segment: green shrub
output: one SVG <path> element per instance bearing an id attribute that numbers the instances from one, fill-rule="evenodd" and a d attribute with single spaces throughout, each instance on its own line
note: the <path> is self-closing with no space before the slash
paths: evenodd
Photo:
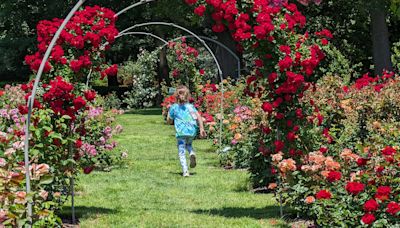
<path id="1" fill-rule="evenodd" d="M 119 80 L 125 85 L 132 86 L 131 90 L 125 93 L 124 96 L 123 102 L 127 104 L 129 108 L 140 108 L 151 107 L 155 105 L 155 99 L 159 93 L 158 88 L 159 88 L 157 80 L 156 82 L 157 71 L 156 73 L 157 65 L 157 52 L 150 52 L 143 50 L 138 56 L 137 62 L 130 61 L 126 62 L 121 68 L 119 72 Z"/>

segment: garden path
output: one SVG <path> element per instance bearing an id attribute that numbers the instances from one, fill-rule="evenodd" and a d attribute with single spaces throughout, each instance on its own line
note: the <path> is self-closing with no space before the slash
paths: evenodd
<path id="1" fill-rule="evenodd" d="M 248 182 L 248 173 L 244 171 L 232 170 L 227 171 L 219 167 L 218 158 L 212 147 L 211 142 L 207 140 L 197 140 L 193 145 L 197 148 L 198 166 L 192 171 L 193 175 L 188 178 L 182 178 L 178 159 L 173 127 L 163 124 L 160 110 L 154 109 L 125 114 L 117 118 L 118 122 L 124 126 L 124 131 L 117 139 L 121 147 L 129 150 L 129 157 L 124 167 L 116 168 L 109 172 L 95 172 L 90 175 L 86 175 L 81 178 L 77 187 L 76 207 L 81 227 L 226 227 L 282 227 L 286 226 L 283 221 L 279 219 L 279 208 L 270 194 L 253 194 L 247 190 Z M 68 216 L 70 207 L 66 205 L 63 217 Z"/>

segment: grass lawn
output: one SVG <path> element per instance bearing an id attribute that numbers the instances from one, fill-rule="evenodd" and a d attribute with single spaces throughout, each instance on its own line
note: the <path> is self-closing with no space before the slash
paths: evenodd
<path id="1" fill-rule="evenodd" d="M 129 152 L 129 157 L 126 168 L 115 169 L 110 172 L 95 172 L 90 175 L 82 175 L 77 187 L 79 194 L 76 198 L 76 207 L 81 227 L 207 227 L 287 227 L 286 223 L 279 219 L 279 208 L 271 195 L 263 194 L 254 194 L 246 190 L 248 174 L 244 171 L 227 171 L 219 168 L 217 155 L 213 151 L 210 141 L 204 140 L 197 140 L 194 144 L 198 158 L 198 166 L 190 171 L 194 174 L 188 178 L 183 178 L 178 158 L 173 128 L 164 124 L 159 110 L 151 110 L 122 115 L 118 118 L 118 122 L 124 126 L 124 133 L 117 138 L 119 145 L 126 148 Z M 68 214 L 70 209 L 67 205 L 63 213 Z"/>

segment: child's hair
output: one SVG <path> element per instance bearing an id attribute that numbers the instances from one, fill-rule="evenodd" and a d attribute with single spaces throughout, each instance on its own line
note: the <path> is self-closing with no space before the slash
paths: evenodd
<path id="1" fill-rule="evenodd" d="M 178 103 L 185 103 L 189 102 L 190 98 L 190 93 L 189 89 L 185 86 L 183 85 L 181 85 L 177 87 L 174 95 L 175 96 Z"/>

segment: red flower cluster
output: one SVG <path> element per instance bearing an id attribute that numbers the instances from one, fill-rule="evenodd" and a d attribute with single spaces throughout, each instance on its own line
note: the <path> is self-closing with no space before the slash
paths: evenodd
<path id="1" fill-rule="evenodd" d="M 203 16 L 205 11 L 206 11 L 206 7 L 203 5 L 201 5 L 197 7 L 194 11 L 194 13 L 198 15 L 199 16 Z"/>
<path id="2" fill-rule="evenodd" d="M 368 213 L 364 215 L 361 220 L 363 223 L 368 225 L 373 223 L 376 219 L 374 215 L 370 213 Z"/>
<path id="3" fill-rule="evenodd" d="M 348 182 L 345 188 L 347 192 L 351 193 L 349 194 L 357 195 L 362 192 L 364 191 L 365 185 L 361 183 L 357 182 Z"/>
<path id="4" fill-rule="evenodd" d="M 366 201 L 363 206 L 364 211 L 368 212 L 372 212 L 378 210 L 379 206 L 379 204 L 373 199 L 369 199 L 371 200 Z"/>
<path id="5" fill-rule="evenodd" d="M 79 72 L 81 69 L 90 67 L 94 58 L 92 54 L 99 50 L 102 42 L 113 43 L 118 32 L 115 26 L 115 13 L 109 9 L 97 6 L 89 7 L 75 13 L 62 32 L 56 46 L 53 49 L 49 61 L 45 63 L 44 73 L 50 72 L 54 64 L 59 64 L 64 65 L 68 63 L 70 68 L 73 72 Z M 35 54 L 26 56 L 25 61 L 30 67 L 33 72 L 38 70 L 44 54 L 49 44 L 62 22 L 62 20 L 56 18 L 50 21 L 46 20 L 39 22 L 37 26 L 38 43 L 38 50 Z M 64 51 L 71 48 L 75 49 L 76 56 L 70 56 L 70 52 Z"/>
<path id="6" fill-rule="evenodd" d="M 332 195 L 329 191 L 325 190 L 321 190 L 316 194 L 316 198 L 319 199 L 329 199 L 333 196 Z"/>
<path id="7" fill-rule="evenodd" d="M 97 94 L 93 91 L 85 91 L 84 94 L 86 100 L 81 96 L 76 96 L 74 90 L 74 86 L 70 83 L 64 80 L 61 76 L 57 76 L 57 77 L 49 82 L 49 84 L 42 84 L 42 90 L 44 90 L 43 99 L 42 103 L 35 99 L 33 107 L 39 109 L 48 107 L 53 110 L 55 114 L 60 116 L 67 115 L 71 117 L 74 120 L 76 116 L 76 112 L 86 107 L 87 101 L 93 101 Z M 23 90 L 27 93 L 26 100 L 31 93 L 33 87 L 32 83 L 22 85 L 21 88 Z M 18 107 L 21 114 L 26 114 L 28 110 L 26 105 L 22 105 Z"/>
<path id="8" fill-rule="evenodd" d="M 336 171 L 331 171 L 328 173 L 328 177 L 327 178 L 329 182 L 335 182 L 341 179 L 342 174 L 340 173 L 342 172 Z"/>
<path id="9" fill-rule="evenodd" d="M 101 79 L 104 79 L 106 76 L 111 77 L 117 76 L 118 72 L 118 66 L 119 65 L 115 64 L 111 66 L 106 69 L 102 72 L 101 73 Z"/>
<path id="10" fill-rule="evenodd" d="M 386 156 L 391 156 L 397 153 L 396 152 L 396 151 L 393 147 L 387 146 L 382 150 L 382 154 Z"/>
<path id="11" fill-rule="evenodd" d="M 387 209 L 386 212 L 394 216 L 398 214 L 400 211 L 400 204 L 395 202 L 391 202 L 387 205 Z"/>
<path id="12" fill-rule="evenodd" d="M 173 96 L 170 96 L 166 97 L 162 103 L 161 102 L 161 106 L 166 108 L 169 109 L 169 107 L 175 103 L 176 103 L 176 97 L 172 95 Z"/>
<path id="13" fill-rule="evenodd" d="M 379 186 L 377 189 L 375 196 L 375 198 L 381 200 L 381 201 L 385 201 L 385 200 L 389 199 L 390 195 L 390 194 L 392 190 L 390 186 Z"/>

